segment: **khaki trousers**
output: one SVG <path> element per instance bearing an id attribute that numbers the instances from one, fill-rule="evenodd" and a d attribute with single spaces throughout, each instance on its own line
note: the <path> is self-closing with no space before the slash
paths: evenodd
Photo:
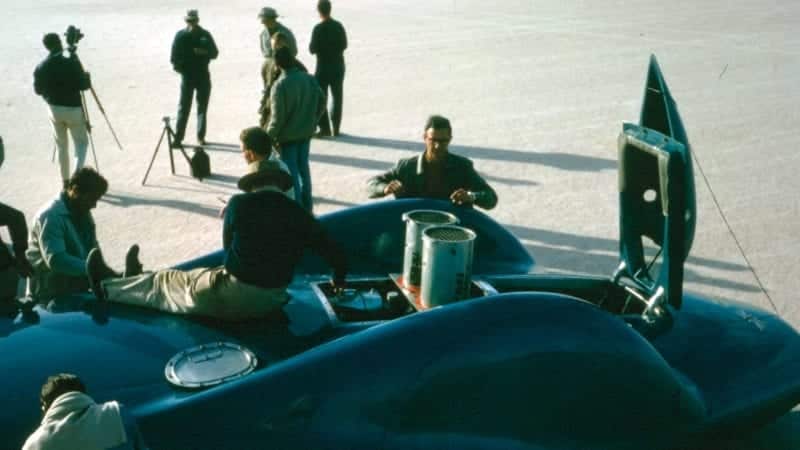
<path id="1" fill-rule="evenodd" d="M 230 320 L 238 320 L 263 316 L 280 307 L 289 299 L 285 288 L 263 288 L 245 283 L 240 281 L 222 267 L 200 268 L 187 271 L 167 269 L 125 278 L 108 279 L 102 283 L 109 301 L 147 307 L 177 314 L 194 314 Z"/>
<path id="2" fill-rule="evenodd" d="M 57 150 L 62 180 L 68 180 L 73 173 L 70 169 L 70 163 L 68 150 L 67 131 L 68 129 L 72 138 L 74 150 L 74 170 L 76 171 L 83 167 L 85 162 L 88 144 L 89 143 L 86 124 L 81 107 L 74 107 L 53 105 L 49 105 L 51 115 L 50 117 L 53 129 L 54 140 Z"/>

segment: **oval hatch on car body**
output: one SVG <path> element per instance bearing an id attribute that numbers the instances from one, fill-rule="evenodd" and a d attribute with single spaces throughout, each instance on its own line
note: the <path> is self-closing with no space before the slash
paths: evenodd
<path id="1" fill-rule="evenodd" d="M 257 359 L 254 353 L 248 349 L 237 344 L 226 342 L 215 342 L 188 348 L 178 353 L 169 360 L 165 367 L 165 376 L 170 383 L 181 388 L 197 389 L 213 386 L 243 377 L 252 372 L 257 364 Z"/>

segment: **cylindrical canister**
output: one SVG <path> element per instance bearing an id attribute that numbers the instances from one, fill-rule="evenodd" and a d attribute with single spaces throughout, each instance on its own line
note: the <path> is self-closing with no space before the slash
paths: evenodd
<path id="1" fill-rule="evenodd" d="M 414 210 L 404 213 L 402 216 L 403 221 L 406 222 L 406 230 L 404 254 L 403 267 L 403 286 L 410 288 L 418 288 L 420 285 L 421 263 L 422 255 L 422 232 L 430 226 L 441 225 L 457 224 L 459 220 L 454 214 L 436 210 Z"/>
<path id="2" fill-rule="evenodd" d="M 469 229 L 457 226 L 433 226 L 424 230 L 422 240 L 423 241 L 420 298 L 422 305 L 427 308 L 445 304 L 469 297 L 474 247 L 476 233 Z"/>

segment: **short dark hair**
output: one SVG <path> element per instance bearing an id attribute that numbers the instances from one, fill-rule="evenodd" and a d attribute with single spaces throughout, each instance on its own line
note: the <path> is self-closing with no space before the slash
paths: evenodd
<path id="1" fill-rule="evenodd" d="M 286 69 L 290 67 L 294 64 L 294 57 L 292 54 L 291 49 L 288 48 L 288 46 L 278 48 L 275 52 L 274 58 L 276 65 L 282 69 Z"/>
<path id="2" fill-rule="evenodd" d="M 328 0 L 319 0 L 317 4 L 317 9 L 320 14 L 324 16 L 329 16 L 331 12 L 331 8 L 332 6 L 330 1 Z"/>
<path id="3" fill-rule="evenodd" d="M 244 148 L 248 149 L 259 155 L 267 156 L 268 158 L 272 150 L 271 138 L 261 127 L 250 127 L 243 130 L 240 134 L 240 141 L 244 144 Z"/>
<path id="4" fill-rule="evenodd" d="M 58 50 L 63 48 L 62 45 L 61 40 L 58 34 L 54 33 L 48 33 L 44 35 L 42 40 L 44 47 L 49 51 L 53 51 Z"/>
<path id="5" fill-rule="evenodd" d="M 427 120 L 424 130 L 433 129 L 437 130 L 448 129 L 452 135 L 452 128 L 449 120 L 441 115 L 431 115 Z"/>
<path id="6" fill-rule="evenodd" d="M 40 396 L 40 400 L 45 412 L 57 398 L 62 395 L 69 392 L 77 392 L 86 393 L 86 389 L 84 384 L 76 375 L 68 373 L 61 373 L 47 378 L 41 389 Z"/>
<path id="7" fill-rule="evenodd" d="M 100 196 L 104 195 L 108 189 L 108 181 L 94 169 L 87 166 L 76 171 L 70 178 L 67 184 L 67 188 L 75 187 L 81 193 L 94 193 Z"/>

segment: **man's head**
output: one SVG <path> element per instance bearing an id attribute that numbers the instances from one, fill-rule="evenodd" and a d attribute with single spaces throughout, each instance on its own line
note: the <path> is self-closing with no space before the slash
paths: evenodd
<path id="1" fill-rule="evenodd" d="M 44 35 L 42 41 L 44 46 L 50 53 L 58 52 L 63 50 L 63 46 L 59 35 L 55 33 L 48 33 Z"/>
<path id="2" fill-rule="evenodd" d="M 448 147 L 452 137 L 452 128 L 448 119 L 439 115 L 434 115 L 429 117 L 425 125 L 424 138 L 426 147 L 425 156 L 426 160 L 430 162 L 442 161 L 448 155 Z"/>
<path id="3" fill-rule="evenodd" d="M 43 414 L 47 411 L 55 400 L 60 396 L 69 392 L 77 392 L 86 393 L 86 389 L 82 381 L 76 375 L 67 373 L 61 373 L 61 374 L 50 376 L 41 388 L 40 397 L 40 402 Z"/>
<path id="4" fill-rule="evenodd" d="M 278 14 L 274 8 L 268 7 L 263 7 L 260 12 L 258 16 L 263 24 L 269 29 L 273 29 L 277 23 Z"/>
<path id="5" fill-rule="evenodd" d="M 184 19 L 190 29 L 193 29 L 198 26 L 199 22 L 199 16 L 198 11 L 194 9 L 188 10 Z"/>
<path id="6" fill-rule="evenodd" d="M 74 174 L 68 181 L 65 191 L 70 209 L 78 213 L 87 213 L 94 208 L 99 200 L 108 191 L 108 182 L 103 176 L 90 167 L 83 167 Z"/>
<path id="7" fill-rule="evenodd" d="M 317 4 L 317 10 L 321 18 L 325 19 L 330 17 L 332 4 L 329 0 L 319 0 Z"/>
<path id="8" fill-rule="evenodd" d="M 291 49 L 289 49 L 287 45 L 283 47 L 279 48 L 275 51 L 274 58 L 276 65 L 280 68 L 284 70 L 288 69 L 294 65 L 294 57 L 292 54 Z"/>
<path id="9" fill-rule="evenodd" d="M 240 134 L 240 146 L 244 156 L 245 160 L 249 163 L 260 160 L 269 158 L 271 154 L 271 138 L 261 127 L 250 127 L 243 130 Z"/>

